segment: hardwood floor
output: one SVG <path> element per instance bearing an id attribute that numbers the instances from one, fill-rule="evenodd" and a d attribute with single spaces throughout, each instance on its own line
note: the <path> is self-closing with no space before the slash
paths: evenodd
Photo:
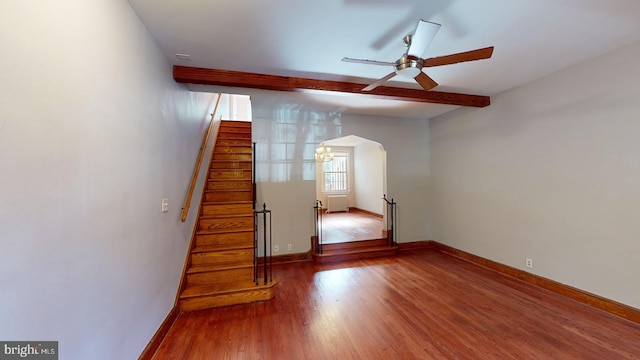
<path id="1" fill-rule="evenodd" d="M 279 282 L 276 297 L 270 301 L 180 314 L 154 357 L 159 359 L 636 359 L 640 358 L 640 325 L 614 316 L 539 288 L 434 250 L 405 251 L 394 257 L 363 260 L 335 265 L 318 265 L 312 262 L 289 263 L 274 266 L 275 279 Z"/>
<path id="2" fill-rule="evenodd" d="M 349 212 L 344 212 L 324 213 L 322 217 L 322 239 L 324 244 L 340 243 L 352 241 L 356 241 L 376 239 L 382 238 L 383 222 L 383 218 L 357 211 L 351 211 Z"/>

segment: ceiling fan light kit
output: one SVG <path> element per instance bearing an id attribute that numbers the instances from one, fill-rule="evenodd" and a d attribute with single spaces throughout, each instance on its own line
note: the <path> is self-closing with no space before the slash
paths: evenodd
<path id="1" fill-rule="evenodd" d="M 453 64 L 462 62 L 486 59 L 492 57 L 493 47 L 489 47 L 455 54 L 425 59 L 421 57 L 431 41 L 441 26 L 442 25 L 420 19 L 414 33 L 406 35 L 403 39 L 407 47 L 406 51 L 399 59 L 394 62 L 386 62 L 373 60 L 357 59 L 345 57 L 341 60 L 345 62 L 362 63 L 371 65 L 394 66 L 394 71 L 362 89 L 362 91 L 371 91 L 396 76 L 407 78 L 413 78 L 425 91 L 429 91 L 438 85 L 438 83 L 422 71 L 423 67 L 429 67 Z"/>
<path id="2" fill-rule="evenodd" d="M 403 77 L 410 78 L 414 78 L 422 71 L 423 63 L 422 59 L 414 56 L 406 55 L 397 60 L 395 66 L 396 74 Z"/>

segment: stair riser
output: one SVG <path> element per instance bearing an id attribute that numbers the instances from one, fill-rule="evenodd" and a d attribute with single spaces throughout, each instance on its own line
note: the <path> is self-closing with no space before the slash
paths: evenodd
<path id="1" fill-rule="evenodd" d="M 224 138 L 220 138 L 216 140 L 216 142 L 215 146 L 247 146 L 252 147 L 252 143 L 251 139 L 242 139 Z"/>
<path id="2" fill-rule="evenodd" d="M 219 251 L 191 254 L 191 265 L 206 265 L 229 266 L 247 266 L 252 265 L 254 260 L 253 255 L 253 248 L 248 249 L 240 249 L 223 251 Z"/>
<path id="3" fill-rule="evenodd" d="M 232 120 L 222 120 L 221 123 L 221 129 L 232 129 L 251 130 L 251 127 L 252 123 L 251 122 L 247 122 Z"/>
<path id="4" fill-rule="evenodd" d="M 252 124 L 250 121 L 228 120 L 222 119 L 221 121 L 221 125 L 227 127 L 234 127 L 232 126 L 239 127 L 248 127 L 250 128 Z"/>
<path id="5" fill-rule="evenodd" d="M 221 132 L 225 132 L 242 133 L 251 133 L 251 127 L 249 126 L 239 126 L 234 125 L 230 126 L 221 126 L 220 129 Z"/>
<path id="6" fill-rule="evenodd" d="M 246 201 L 252 201 L 252 195 L 251 191 L 215 191 L 213 192 L 206 192 L 204 198 L 204 202 L 223 202 Z"/>
<path id="7" fill-rule="evenodd" d="M 217 144 L 214 149 L 214 153 L 229 153 L 248 154 L 252 153 L 252 146 L 231 146 L 227 145 Z"/>
<path id="8" fill-rule="evenodd" d="M 332 251 L 349 250 L 353 250 L 364 249 L 379 246 L 386 246 L 389 240 L 385 239 L 379 239 L 377 240 L 370 240 L 354 242 L 339 243 L 331 244 L 326 244 L 322 245 L 323 251 L 328 252 Z"/>
<path id="9" fill-rule="evenodd" d="M 244 190 L 248 191 L 252 189 L 252 185 L 251 181 L 247 180 L 241 181 L 208 181 L 207 183 L 206 190 Z"/>
<path id="10" fill-rule="evenodd" d="M 191 311 L 232 305 L 241 304 L 270 300 L 275 296 L 275 287 L 272 287 L 264 289 L 254 289 L 230 293 L 226 293 L 215 295 L 210 295 L 199 297 L 185 299 L 181 299 L 179 303 L 180 309 L 182 311 Z"/>
<path id="11" fill-rule="evenodd" d="M 203 204 L 202 209 L 202 216 L 228 215 L 253 215 L 253 209 L 252 204 L 229 204 L 219 205 Z"/>
<path id="12" fill-rule="evenodd" d="M 253 231 L 254 219 L 253 215 L 251 216 L 218 219 L 214 218 L 201 218 L 198 223 L 198 230 L 201 231 L 207 230 L 212 231 L 220 231 L 218 232 L 241 230 Z"/>
<path id="13" fill-rule="evenodd" d="M 252 180 L 251 170 L 209 170 L 209 179 L 233 179 Z"/>
<path id="14" fill-rule="evenodd" d="M 251 140 L 251 134 L 249 131 L 248 133 L 238 132 L 229 131 L 225 130 L 221 130 L 218 135 L 218 139 L 240 139 Z"/>
<path id="15" fill-rule="evenodd" d="M 253 267 L 246 267 L 246 268 L 227 270 L 210 271 L 190 274 L 187 274 L 187 286 L 196 285 L 201 285 L 214 283 L 221 284 L 230 284 L 242 282 L 253 277 Z"/>
<path id="16" fill-rule="evenodd" d="M 249 161 L 227 160 L 215 160 L 211 162 L 210 167 L 211 170 L 220 169 L 222 170 L 227 169 L 233 169 L 252 170 L 252 163 Z"/>
<path id="17" fill-rule="evenodd" d="M 373 251 L 369 252 L 365 252 L 346 254 L 335 254 L 320 256 L 316 256 L 315 259 L 316 263 L 324 264 L 341 262 L 381 257 L 386 257 L 395 255 L 397 253 L 395 249 L 388 249 L 390 250 Z"/>
<path id="18" fill-rule="evenodd" d="M 196 235 L 196 246 L 218 246 L 223 247 L 227 246 L 232 247 L 246 247 L 253 246 L 254 238 L 254 231 L 252 229 L 244 232 L 212 234 L 206 234 Z"/>
<path id="19" fill-rule="evenodd" d="M 252 154 L 250 153 L 237 153 L 222 152 L 218 153 L 214 153 L 213 156 L 212 160 L 227 160 L 248 161 L 252 161 Z"/>

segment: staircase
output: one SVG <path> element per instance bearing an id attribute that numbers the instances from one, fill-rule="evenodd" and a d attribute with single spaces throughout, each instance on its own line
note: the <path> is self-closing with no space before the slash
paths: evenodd
<path id="1" fill-rule="evenodd" d="M 222 121 L 218 133 L 205 187 L 193 245 L 188 259 L 183 289 L 179 298 L 180 311 L 190 311 L 272 299 L 275 295 L 275 282 L 257 285 L 254 281 L 254 262 L 255 256 L 254 239 L 251 122 Z"/>

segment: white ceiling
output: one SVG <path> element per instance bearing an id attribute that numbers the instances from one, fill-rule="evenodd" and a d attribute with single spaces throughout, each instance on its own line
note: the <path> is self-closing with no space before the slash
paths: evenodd
<path id="1" fill-rule="evenodd" d="M 494 45 L 495 49 L 491 59 L 431 68 L 425 71 L 441 85 L 433 90 L 482 95 L 494 95 L 615 49 L 640 41 L 640 1 L 634 0 L 370 0 L 335 0 L 313 1 L 288 0 L 252 1 L 170 0 L 128 0 L 171 62 L 179 65 L 347 82 L 370 83 L 394 70 L 388 67 L 340 62 L 344 56 L 394 62 L 406 49 L 402 37 L 413 31 L 419 19 L 443 24 L 423 57 L 433 57 Z M 317 95 L 259 90 L 192 86 L 194 90 L 249 94 L 254 107 L 276 108 L 293 104 L 311 111 L 327 111 L 421 118 L 432 117 L 457 108 L 452 106 L 375 99 L 365 96 L 326 93 Z M 412 82 L 391 82 L 391 86 L 420 88 Z M 191 60 L 178 60 L 175 54 L 189 54 Z"/>

